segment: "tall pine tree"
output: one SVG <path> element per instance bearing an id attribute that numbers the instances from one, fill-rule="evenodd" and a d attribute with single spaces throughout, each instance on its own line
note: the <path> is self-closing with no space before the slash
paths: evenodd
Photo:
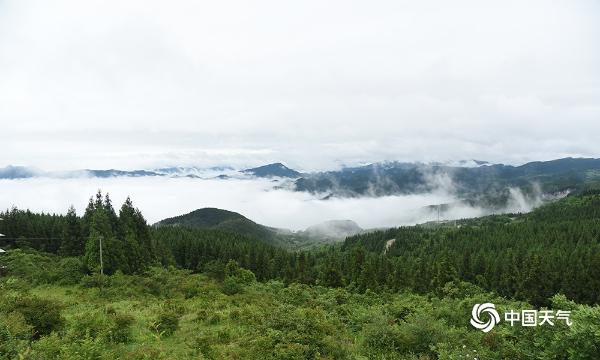
<path id="1" fill-rule="evenodd" d="M 75 208 L 71 206 L 68 211 L 65 220 L 61 246 L 59 251 L 62 256 L 83 256 L 85 244 L 82 235 L 81 226 L 79 218 L 77 217 Z"/>

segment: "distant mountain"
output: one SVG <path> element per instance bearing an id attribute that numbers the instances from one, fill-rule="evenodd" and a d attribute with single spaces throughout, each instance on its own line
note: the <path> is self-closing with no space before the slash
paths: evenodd
<path id="1" fill-rule="evenodd" d="M 558 160 L 533 162 L 518 166 L 497 164 L 491 165 L 479 161 L 475 167 L 451 166 L 440 164 L 406 163 L 378 163 L 335 171 L 315 173 L 305 175 L 295 181 L 295 190 L 324 194 L 329 198 L 333 196 L 346 197 L 369 195 L 376 196 L 403 194 L 423 193 L 445 186 L 467 199 L 488 197 L 505 196 L 509 187 L 518 187 L 527 192 L 536 191 L 535 187 L 544 192 L 555 192 L 567 189 L 575 190 L 600 185 L 600 159 L 582 158 L 567 158 Z"/>
<path id="2" fill-rule="evenodd" d="M 140 170 L 127 171 L 121 170 L 112 169 L 104 170 L 93 170 L 87 169 L 83 171 L 85 171 L 89 176 L 101 178 L 118 177 L 136 177 L 159 176 L 163 175 L 152 171 Z"/>
<path id="3" fill-rule="evenodd" d="M 12 166 L 8 166 L 0 169 L 0 179 L 21 179 L 37 177 L 62 178 L 93 177 L 103 178 L 118 177 L 136 177 L 161 176 L 161 174 L 152 171 L 142 170 L 137 170 L 129 171 L 112 169 L 104 170 L 96 170 L 90 169 L 66 171 L 59 171 L 49 172 L 21 166 Z"/>
<path id="4" fill-rule="evenodd" d="M 19 179 L 35 177 L 39 174 L 39 171 L 27 167 L 21 166 L 14 166 L 10 165 L 0 169 L 0 179 Z"/>
<path id="5" fill-rule="evenodd" d="M 162 220 L 156 223 L 155 226 L 181 226 L 194 228 L 217 229 L 241 234 L 252 237 L 270 243 L 274 242 L 277 233 L 276 229 L 258 224 L 238 213 L 230 211 L 214 208 L 202 208 L 186 214 Z"/>
<path id="6" fill-rule="evenodd" d="M 351 220 L 331 220 L 308 227 L 304 232 L 307 236 L 315 238 L 345 239 L 343 238 L 361 233 L 363 230 L 358 224 Z"/>
<path id="7" fill-rule="evenodd" d="M 536 161 L 519 166 L 492 164 L 478 160 L 459 161 L 453 164 L 447 163 L 418 163 L 386 162 L 346 168 L 340 170 L 304 174 L 289 168 L 280 162 L 238 171 L 227 166 L 208 168 L 184 167 L 171 167 L 152 170 L 79 170 L 59 172 L 46 172 L 32 168 L 20 166 L 8 166 L 0 169 L 0 179 L 20 179 L 38 177 L 63 178 L 92 177 L 104 178 L 121 177 L 184 177 L 201 180 L 206 179 L 222 180 L 233 179 L 246 179 L 250 176 L 262 178 L 273 178 L 273 189 L 290 189 L 318 194 L 320 199 L 326 200 L 337 197 L 380 196 L 425 193 L 444 188 L 458 195 L 461 199 L 483 205 L 502 205 L 509 197 L 509 188 L 519 188 L 525 195 L 534 195 L 539 192 L 552 194 L 557 192 L 582 190 L 592 187 L 600 187 L 600 159 L 586 158 L 567 158 L 548 161 Z M 275 182 L 281 178 L 286 178 L 280 184 Z"/>
<path id="8" fill-rule="evenodd" d="M 212 178 L 224 172 L 233 172 L 236 170 L 231 167 L 227 166 L 216 166 L 212 167 L 205 168 L 197 167 L 165 167 L 152 170 L 154 172 L 170 176 L 178 177 L 205 178 L 205 177 Z"/>
<path id="9" fill-rule="evenodd" d="M 258 177 L 276 177 L 297 178 L 301 176 L 301 173 L 287 167 L 281 163 L 275 163 L 253 168 L 240 171 L 245 174 L 252 175 Z"/>

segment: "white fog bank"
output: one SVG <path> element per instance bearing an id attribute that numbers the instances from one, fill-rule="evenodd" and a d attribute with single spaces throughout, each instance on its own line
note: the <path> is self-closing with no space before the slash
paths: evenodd
<path id="1" fill-rule="evenodd" d="M 90 197 L 99 189 L 110 194 L 117 212 L 127 196 L 131 196 L 134 206 L 138 207 L 150 223 L 205 207 L 214 207 L 238 212 L 256 222 L 270 226 L 295 230 L 302 230 L 309 226 L 332 219 L 352 219 L 363 228 L 389 227 L 415 224 L 437 219 L 437 213 L 423 208 L 429 205 L 456 202 L 457 198 L 447 191 L 441 190 L 433 193 L 413 195 L 321 200 L 314 195 L 286 190 L 273 190 L 274 183 L 269 180 L 204 180 L 184 178 L 145 177 L 141 178 L 102 178 L 57 179 L 41 178 L 13 180 L 0 180 L 0 209 L 4 210 L 13 207 L 39 212 L 64 214 L 72 203 L 81 215 Z M 442 215 L 445 220 L 480 216 L 490 213 L 485 209 L 458 204 Z M 510 211 L 531 211 L 531 203 L 517 201 Z"/>

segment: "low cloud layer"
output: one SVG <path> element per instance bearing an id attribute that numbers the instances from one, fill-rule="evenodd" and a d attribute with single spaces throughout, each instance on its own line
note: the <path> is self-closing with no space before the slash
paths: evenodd
<path id="1" fill-rule="evenodd" d="M 320 200 L 318 196 L 285 190 L 273 190 L 274 182 L 270 180 L 209 180 L 149 177 L 145 178 L 119 178 L 99 179 L 95 178 L 61 179 L 42 178 L 15 180 L 0 180 L 0 208 L 5 209 L 13 206 L 38 212 L 65 213 L 67 208 L 72 203 L 81 215 L 89 198 L 99 189 L 109 193 L 117 210 L 129 194 L 135 205 L 140 209 L 150 223 L 204 207 L 215 207 L 238 212 L 257 222 L 265 225 L 301 231 L 311 225 L 334 219 L 351 219 L 363 228 L 373 228 L 415 224 L 437 219 L 437 211 L 425 207 L 430 205 L 443 204 L 455 204 L 441 214 L 441 219 L 445 220 L 480 216 L 490 213 L 489 209 L 474 207 L 459 203 L 447 184 L 430 193 L 413 195 Z M 509 208 L 503 210 L 514 212 L 528 211 L 540 203 L 539 198 L 533 201 L 525 197 L 517 190 L 512 190 Z"/>

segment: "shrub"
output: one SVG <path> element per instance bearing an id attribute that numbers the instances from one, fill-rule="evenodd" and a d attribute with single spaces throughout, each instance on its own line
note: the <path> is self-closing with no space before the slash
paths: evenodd
<path id="1" fill-rule="evenodd" d="M 254 273 L 251 271 L 246 269 L 240 268 L 237 273 L 236 277 L 239 281 L 241 283 L 245 285 L 248 285 L 257 281 Z"/>
<path id="2" fill-rule="evenodd" d="M 211 359 L 215 358 L 215 352 L 212 345 L 214 340 L 209 336 L 201 335 L 197 337 L 196 336 L 193 347 L 197 355 L 201 354 L 204 358 Z"/>
<path id="3" fill-rule="evenodd" d="M 112 314 L 109 314 L 110 324 L 107 330 L 106 335 L 109 341 L 116 343 L 128 343 L 131 339 L 131 327 L 135 321 L 134 317 L 128 314 L 123 314 L 116 313 Z"/>
<path id="4" fill-rule="evenodd" d="M 164 311 L 169 312 L 171 312 L 178 315 L 178 316 L 182 316 L 186 311 L 185 307 L 182 302 L 169 300 L 164 303 L 163 307 Z"/>
<path id="5" fill-rule="evenodd" d="M 227 277 L 224 281 L 222 285 L 222 292 L 227 295 L 234 295 L 242 292 L 243 288 L 242 285 L 237 278 L 233 277 Z"/>
<path id="6" fill-rule="evenodd" d="M 218 324 L 221 320 L 221 315 L 218 313 L 213 313 L 213 314 L 209 316 L 207 320 L 208 324 L 213 325 L 214 325 Z"/>
<path id="7" fill-rule="evenodd" d="M 216 280 L 223 280 L 225 275 L 225 264 L 222 262 L 217 260 L 213 260 L 208 262 L 202 267 L 203 272 L 204 272 L 210 277 Z"/>
<path id="8" fill-rule="evenodd" d="M 22 314 L 16 312 L 12 312 L 0 317 L 0 359 L 9 359 L 16 358 L 19 351 L 23 350 L 28 343 L 32 335 L 32 327 L 27 324 Z"/>
<path id="9" fill-rule="evenodd" d="M 96 273 L 95 274 L 83 276 L 80 281 L 80 285 L 85 288 L 96 288 L 109 287 L 111 284 L 111 279 L 109 276 Z"/>
<path id="10" fill-rule="evenodd" d="M 208 313 L 205 309 L 201 309 L 196 313 L 196 317 L 195 320 L 201 322 L 207 319 L 208 317 Z"/>
<path id="11" fill-rule="evenodd" d="M 162 336 L 168 336 L 172 335 L 176 331 L 177 331 L 179 327 L 179 323 L 180 315 L 172 310 L 165 309 L 160 312 L 157 320 L 154 327 L 157 332 Z"/>
<path id="12" fill-rule="evenodd" d="M 217 332 L 217 338 L 220 343 L 227 343 L 231 341 L 231 335 L 228 329 L 222 329 Z"/>
<path id="13" fill-rule="evenodd" d="M 185 299 L 189 299 L 193 298 L 197 296 L 201 293 L 201 289 L 198 284 L 187 282 L 182 287 L 182 291 Z"/>
<path id="14" fill-rule="evenodd" d="M 232 320 L 238 320 L 240 318 L 241 314 L 239 310 L 237 309 L 232 309 L 229 314 L 229 318 Z"/>
<path id="15" fill-rule="evenodd" d="M 382 321 L 371 324 L 366 327 L 364 337 L 364 346 L 371 354 L 386 354 L 404 351 L 405 348 L 414 345 L 416 339 L 409 334 L 403 333 L 397 325 L 390 325 Z"/>
<path id="16" fill-rule="evenodd" d="M 32 350 L 26 358 L 39 360 L 52 359 L 85 360 L 90 359 L 108 359 L 115 358 L 115 354 L 109 349 L 98 339 L 94 339 L 86 337 L 73 341 L 69 341 L 62 339 L 54 333 L 50 336 L 46 336 L 37 341 L 32 344 Z"/>
<path id="17" fill-rule="evenodd" d="M 71 340 L 76 340 L 88 337 L 95 339 L 101 336 L 106 330 L 108 326 L 108 320 L 106 316 L 102 311 L 91 308 L 85 308 L 73 316 L 69 324 L 67 337 Z"/>
<path id="18" fill-rule="evenodd" d="M 12 310 L 19 312 L 23 315 L 27 323 L 33 327 L 34 333 L 34 338 L 38 338 L 45 335 L 48 335 L 54 331 L 61 330 L 64 324 L 64 319 L 61 314 L 60 305 L 52 301 L 35 297 L 18 298 L 13 305 Z"/>
<path id="19" fill-rule="evenodd" d="M 240 267 L 235 260 L 229 260 L 224 269 L 224 274 L 226 278 L 236 278 L 239 283 L 247 285 L 252 283 L 256 281 L 256 278 L 253 272 L 249 270 Z"/>
<path id="20" fill-rule="evenodd" d="M 74 285 L 80 282 L 84 274 L 84 266 L 82 261 L 78 258 L 72 257 L 67 257 L 69 258 L 64 258 L 59 261 L 54 278 L 57 283 L 64 285 Z"/>

